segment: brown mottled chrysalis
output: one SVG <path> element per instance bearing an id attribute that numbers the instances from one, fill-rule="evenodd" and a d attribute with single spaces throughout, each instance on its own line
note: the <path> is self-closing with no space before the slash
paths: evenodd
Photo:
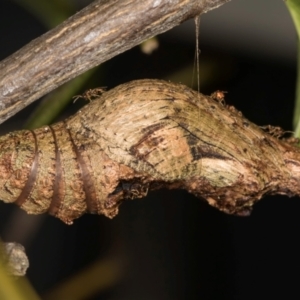
<path id="1" fill-rule="evenodd" d="M 164 187 L 185 189 L 225 212 L 243 215 L 248 214 L 253 204 L 267 193 L 275 193 L 291 195 L 299 194 L 300 150 L 292 144 L 281 140 L 245 119 L 240 112 L 211 97 L 200 94 L 183 85 L 157 80 L 140 80 L 124 84 L 102 94 L 68 119 L 62 122 L 35 130 L 24 130 L 10 133 L 0 138 L 0 199 L 6 202 L 14 202 L 31 214 L 48 212 L 67 223 L 87 212 L 113 217 L 117 214 L 119 205 L 123 199 L 143 198 L 149 190 Z"/>

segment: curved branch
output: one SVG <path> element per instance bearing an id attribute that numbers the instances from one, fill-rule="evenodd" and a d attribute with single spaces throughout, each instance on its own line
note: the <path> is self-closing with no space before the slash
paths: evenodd
<path id="1" fill-rule="evenodd" d="M 60 25 L 42 36 L 34 40 L 0 63 L 0 123 L 1 123 L 37 99 L 71 79 L 115 56 L 139 44 L 143 41 L 151 37 L 164 32 L 178 25 L 184 21 L 206 12 L 231 0 L 137 0 L 97 0 L 78 13 L 71 17 Z"/>

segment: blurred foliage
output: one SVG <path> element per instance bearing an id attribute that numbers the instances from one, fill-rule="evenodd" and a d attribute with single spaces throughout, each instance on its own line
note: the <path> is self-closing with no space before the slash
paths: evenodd
<path id="1" fill-rule="evenodd" d="M 122 263 L 115 259 L 106 258 L 94 262 L 84 270 L 83 270 L 77 274 L 75 274 L 65 282 L 61 283 L 42 298 L 46 300 L 67 299 L 78 300 L 83 299 L 87 299 L 92 296 L 98 293 L 109 288 L 115 287 L 122 275 Z"/>
<path id="2" fill-rule="evenodd" d="M 295 136 L 299 138 L 300 136 L 300 41 L 299 43 L 300 37 L 300 1 L 298 0 L 287 0 L 286 3 L 287 6 L 293 19 L 296 30 L 298 37 L 298 58 L 297 71 L 296 92 L 296 97 L 294 114 L 293 125 L 294 123 Z"/>
<path id="3" fill-rule="evenodd" d="M 55 27 L 69 17 L 75 10 L 74 5 L 71 0 L 53 0 L 49 1 L 33 0 L 12 0 L 29 12 L 37 19 L 49 29 Z"/>
<path id="4" fill-rule="evenodd" d="M 13 277 L 8 275 L 8 271 L 4 266 L 2 262 L 1 261 L 0 270 L 0 299 L 3 300 L 38 300 L 40 299 L 33 289 L 28 281 L 24 276 L 24 278 L 20 278 L 17 280 Z"/>
<path id="5" fill-rule="evenodd" d="M 37 108 L 34 110 L 25 123 L 24 128 L 29 129 L 33 129 L 52 123 L 68 105 L 73 100 L 73 96 L 77 94 L 79 90 L 81 90 L 83 85 L 91 78 L 95 71 L 95 68 L 79 76 L 58 88 L 43 98 L 43 99 Z"/>

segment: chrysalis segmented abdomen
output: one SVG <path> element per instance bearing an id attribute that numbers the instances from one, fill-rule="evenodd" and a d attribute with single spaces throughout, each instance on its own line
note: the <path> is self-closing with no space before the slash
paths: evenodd
<path id="1" fill-rule="evenodd" d="M 98 205 L 97 192 L 94 185 L 93 171 L 88 156 L 88 151 L 83 151 L 79 149 L 75 143 L 67 124 L 63 122 L 54 125 L 45 127 L 31 131 L 20 131 L 8 134 L 0 138 L 0 164 L 1 168 L 0 181 L 0 199 L 6 202 L 14 202 L 22 208 L 27 211 L 34 214 L 38 214 L 46 212 L 58 217 L 68 223 L 86 211 L 92 213 L 98 213 Z"/>

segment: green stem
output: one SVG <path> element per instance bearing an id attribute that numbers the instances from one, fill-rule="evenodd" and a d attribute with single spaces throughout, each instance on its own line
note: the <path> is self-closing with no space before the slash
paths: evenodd
<path id="1" fill-rule="evenodd" d="M 79 90 L 81 90 L 83 85 L 89 80 L 96 70 L 95 68 L 94 68 L 60 87 L 53 92 L 49 94 L 30 116 L 25 123 L 24 128 L 29 129 L 33 129 L 52 123 L 57 117 L 73 99 L 72 97 L 77 94 Z"/>
<path id="2" fill-rule="evenodd" d="M 26 300 L 39 300 L 40 298 L 36 293 L 26 278 L 20 278 L 16 280 L 12 277 L 8 275 L 6 270 L 2 264 L 0 267 L 0 299 Z"/>
<path id="3" fill-rule="evenodd" d="M 300 1 L 298 0 L 287 0 L 286 3 L 287 6 L 293 20 L 298 37 L 298 52 L 297 57 L 298 55 L 297 71 L 296 92 L 296 98 L 295 105 L 293 122 L 295 131 L 295 135 L 296 137 L 300 137 L 300 45 L 299 41 L 300 33 Z"/>

